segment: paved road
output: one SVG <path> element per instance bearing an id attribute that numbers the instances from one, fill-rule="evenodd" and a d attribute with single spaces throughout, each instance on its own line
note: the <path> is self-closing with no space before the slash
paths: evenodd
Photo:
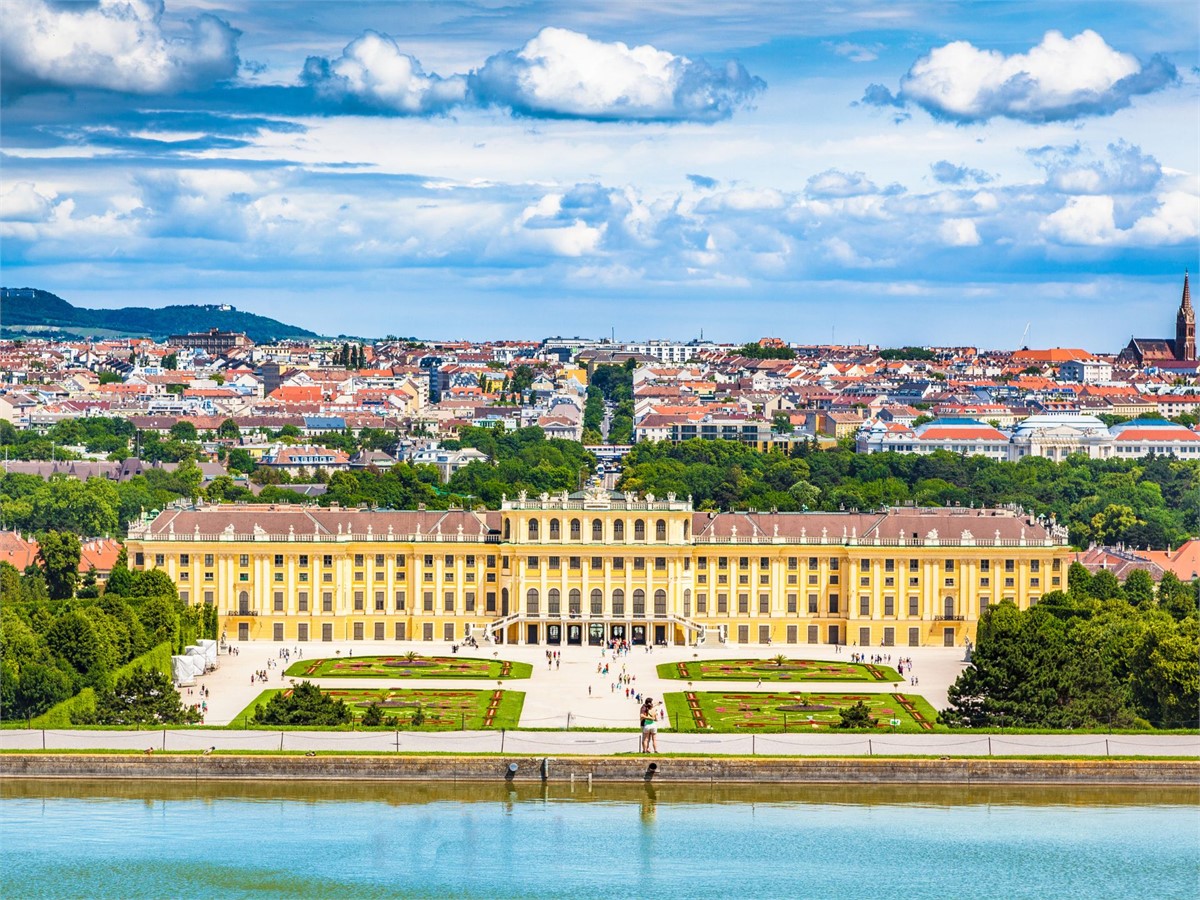
<path id="1" fill-rule="evenodd" d="M 467 731 L 436 733 L 404 732 L 277 732 L 250 730 L 168 730 L 164 731 L 0 730 L 0 750 L 45 749 L 107 750 L 112 749 L 198 750 L 213 747 L 222 750 L 268 750 L 452 752 L 478 753 L 607 755 L 636 752 L 639 736 L 634 732 L 525 731 Z M 660 751 L 717 755 L 896 755 L 1009 756 L 1013 755 L 1132 756 L 1200 756 L 1200 735 L 1047 735 L 875 734 L 870 736 L 817 734 L 712 735 L 663 733 L 659 737 Z"/>

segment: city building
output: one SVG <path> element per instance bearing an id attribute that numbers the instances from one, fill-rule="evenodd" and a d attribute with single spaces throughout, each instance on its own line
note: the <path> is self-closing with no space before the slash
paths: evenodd
<path id="1" fill-rule="evenodd" d="M 400 511 L 237 504 L 174 507 L 131 524 L 127 554 L 133 569 L 161 568 L 177 583 L 183 601 L 216 606 L 229 639 L 290 641 L 393 640 L 456 641 L 472 635 L 502 643 L 602 645 L 613 638 L 633 643 L 842 644 L 864 646 L 955 646 L 974 639 L 978 616 L 992 604 L 1008 600 L 1025 609 L 1048 591 L 1066 589 L 1066 529 L 1010 510 L 898 508 L 845 513 L 697 512 L 689 499 L 643 497 L 594 489 L 576 494 L 505 499 L 500 510 Z"/>
<path id="2" fill-rule="evenodd" d="M 217 328 L 213 328 L 208 331 L 168 336 L 167 344 L 171 347 L 202 350 L 209 355 L 218 356 L 235 349 L 248 348 L 254 345 L 245 334 L 241 333 L 221 331 Z"/>
<path id="3" fill-rule="evenodd" d="M 1193 361 L 1197 360 L 1195 338 L 1195 314 L 1190 299 L 1188 275 L 1185 271 L 1182 297 L 1176 319 L 1176 334 L 1174 339 L 1166 338 L 1133 338 L 1119 356 L 1117 361 L 1140 366 L 1149 366 L 1160 362 Z"/>

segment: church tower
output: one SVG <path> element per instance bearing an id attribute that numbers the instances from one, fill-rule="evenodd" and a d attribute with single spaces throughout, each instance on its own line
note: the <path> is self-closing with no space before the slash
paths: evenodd
<path id="1" fill-rule="evenodd" d="M 1181 303 L 1177 316 L 1175 351 L 1175 355 L 1178 360 L 1193 361 L 1197 359 L 1195 337 L 1195 314 L 1191 304 L 1188 279 L 1188 274 L 1185 269 L 1185 278 Z"/>

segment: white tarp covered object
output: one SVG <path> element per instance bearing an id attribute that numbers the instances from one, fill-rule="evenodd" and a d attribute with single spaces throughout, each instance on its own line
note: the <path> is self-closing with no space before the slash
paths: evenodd
<path id="1" fill-rule="evenodd" d="M 204 650 L 207 667 L 211 670 L 216 668 L 218 664 L 218 646 L 216 640 L 205 639 L 196 641 L 196 646 L 200 647 Z"/>
<path id="2" fill-rule="evenodd" d="M 196 663 L 199 668 L 201 674 L 207 671 L 207 659 L 204 649 L 195 645 L 190 645 L 185 648 L 185 654 L 196 659 Z"/>
<path id="3" fill-rule="evenodd" d="M 178 685 L 189 685 L 194 683 L 197 672 L 194 656 L 176 655 L 171 657 L 172 663 L 172 679 Z"/>

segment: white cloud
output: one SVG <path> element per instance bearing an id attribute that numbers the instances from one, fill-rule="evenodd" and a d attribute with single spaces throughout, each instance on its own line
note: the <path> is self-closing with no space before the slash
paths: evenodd
<path id="1" fill-rule="evenodd" d="M 32 182 L 18 182 L 0 196 L 0 220 L 8 222 L 18 222 L 33 223 L 46 221 L 50 216 L 53 206 L 53 196 L 47 196 L 38 191 Z"/>
<path id="2" fill-rule="evenodd" d="M 936 48 L 916 61 L 901 81 L 899 93 L 894 96 L 884 86 L 870 85 L 863 101 L 875 105 L 903 105 L 911 101 L 937 117 L 962 122 L 984 121 L 999 116 L 1033 122 L 1068 120 L 1088 115 L 1106 115 L 1129 105 L 1134 96 L 1153 92 L 1177 80 L 1175 66 L 1159 55 L 1144 64 L 1132 55 L 1114 50 L 1097 32 L 1087 29 L 1071 39 L 1052 29 L 1026 53 L 1006 55 L 998 51 L 980 49 L 963 40 Z"/>
<path id="3" fill-rule="evenodd" d="M 978 246 L 981 242 L 975 223 L 971 219 L 948 219 L 942 223 L 938 230 L 938 235 L 944 244 L 950 246 L 961 247 Z"/>
<path id="4" fill-rule="evenodd" d="M 719 68 L 646 45 L 631 47 L 621 42 L 603 42 L 566 29 L 547 27 L 518 50 L 496 54 L 470 76 L 470 90 L 479 102 L 507 107 L 523 115 L 611 120 L 721 120 L 751 101 L 766 85 L 732 60 Z"/>
<path id="5" fill-rule="evenodd" d="M 1133 193 L 1143 194 L 1154 190 L 1162 176 L 1161 166 L 1154 157 L 1143 153 L 1138 146 L 1129 144 L 1122 140 L 1108 146 L 1108 159 L 1094 162 L 1080 162 L 1079 157 L 1083 154 L 1075 147 L 1068 148 L 1068 152 L 1034 153 L 1047 158 L 1042 164 L 1046 168 L 1048 185 L 1064 193 L 1076 194 Z"/>
<path id="6" fill-rule="evenodd" d="M 1109 195 L 1071 197 L 1064 206 L 1047 217 L 1040 229 L 1043 235 L 1060 244 L 1091 246 L 1158 246 L 1194 242 L 1200 234 L 1200 196 L 1182 191 L 1172 191 L 1159 197 L 1156 207 L 1124 229 L 1116 227 L 1114 199 Z"/>
<path id="7" fill-rule="evenodd" d="M 807 182 L 806 193 L 814 197 L 846 197 L 878 193 L 878 187 L 861 172 L 846 173 L 832 168 L 810 177 Z"/>
<path id="8" fill-rule="evenodd" d="M 832 45 L 833 51 L 838 55 L 857 63 L 875 61 L 878 57 L 878 51 L 882 49 L 882 45 L 876 44 L 868 46 L 843 41 Z"/>
<path id="9" fill-rule="evenodd" d="M 1112 242 L 1118 236 L 1114 218 L 1114 202 L 1111 196 L 1076 196 L 1068 199 L 1065 205 L 1047 217 L 1041 228 L 1042 233 L 1059 243 L 1079 245 L 1104 245 Z"/>
<path id="10" fill-rule="evenodd" d="M 462 102 L 465 96 L 465 80 L 461 75 L 443 79 L 436 75 L 427 75 L 415 58 L 402 52 L 392 38 L 370 30 L 347 45 L 338 59 L 331 60 L 319 57 L 308 57 L 301 77 L 322 99 L 338 103 L 360 104 L 371 109 L 409 115 L 439 112 Z"/>
<path id="11" fill-rule="evenodd" d="M 96 88 L 144 94 L 161 93 L 199 87 L 234 76 L 238 67 L 237 42 L 239 32 L 214 15 L 203 14 L 190 22 L 190 32 L 181 37 L 169 37 L 162 28 L 163 0 L 100 0 L 95 4 L 58 5 L 39 0 L 6 0 L 4 7 L 5 27 L 0 30 L 0 48 L 6 92 L 50 88 Z"/>

